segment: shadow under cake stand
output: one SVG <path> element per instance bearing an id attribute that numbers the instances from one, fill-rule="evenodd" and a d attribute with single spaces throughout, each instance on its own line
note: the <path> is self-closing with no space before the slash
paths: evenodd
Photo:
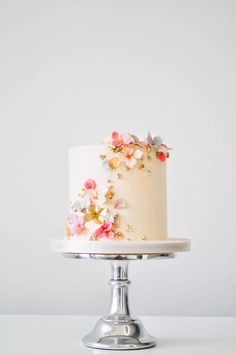
<path id="1" fill-rule="evenodd" d="M 146 260 L 150 259 L 154 260 L 169 259 L 174 258 L 176 252 L 189 251 L 191 242 L 187 239 L 178 238 L 152 242 L 154 241 L 132 242 L 122 241 L 82 242 L 74 240 L 53 240 L 52 243 L 53 250 L 62 253 L 64 257 L 78 259 L 107 260 L 111 262 L 112 271 L 110 283 L 111 287 L 111 298 L 109 310 L 107 315 L 98 320 L 92 332 L 82 339 L 84 345 L 91 348 L 113 350 L 134 350 L 148 348 L 152 347 L 156 345 L 156 339 L 148 334 L 142 323 L 138 318 L 131 315 L 130 310 L 128 296 L 128 287 L 130 283 L 128 276 L 128 267 L 129 261 L 136 260 Z"/>

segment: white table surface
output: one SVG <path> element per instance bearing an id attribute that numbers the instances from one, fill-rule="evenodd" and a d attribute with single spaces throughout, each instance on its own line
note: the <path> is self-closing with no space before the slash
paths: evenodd
<path id="1" fill-rule="evenodd" d="M 127 354 L 127 352 L 100 350 L 95 350 L 84 347 L 81 342 L 81 337 L 90 331 L 98 318 L 97 316 L 67 316 L 27 315 L 0 315 L 0 355 L 64 355 L 103 354 L 116 355 L 119 353 Z M 136 351 L 132 350 L 130 354 L 134 355 L 138 353 L 140 355 L 155 354 L 164 355 L 200 355 L 204 354 L 236 355 L 236 317 L 232 318 L 228 317 L 140 317 L 143 321 L 147 330 L 158 339 L 158 346 L 154 348 Z"/>

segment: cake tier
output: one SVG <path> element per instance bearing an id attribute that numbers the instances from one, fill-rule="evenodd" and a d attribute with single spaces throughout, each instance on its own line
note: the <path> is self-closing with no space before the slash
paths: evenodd
<path id="1" fill-rule="evenodd" d="M 167 236 L 166 197 L 166 161 L 157 160 L 156 150 L 138 146 L 126 147 L 139 152 L 127 154 L 126 158 L 118 151 L 114 152 L 108 145 L 100 144 L 102 145 L 81 146 L 71 148 L 69 154 L 69 180 L 70 202 L 70 213 L 79 214 L 83 214 L 86 220 L 85 225 L 81 225 L 81 231 L 75 235 L 69 237 L 80 241 L 93 240 L 96 232 L 104 222 L 105 214 L 115 217 L 113 224 L 115 227 L 114 239 L 125 241 L 146 241 L 165 240 Z M 128 167 L 130 160 L 136 165 L 131 168 Z M 109 225 L 105 231 L 109 239 Z M 92 207 L 87 205 L 91 202 L 92 198 Z M 86 189 L 84 184 L 87 180 Z M 90 199 L 88 203 L 88 195 Z"/>

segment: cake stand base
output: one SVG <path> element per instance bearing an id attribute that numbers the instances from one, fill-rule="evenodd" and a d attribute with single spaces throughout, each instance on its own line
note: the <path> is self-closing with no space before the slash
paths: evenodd
<path id="1" fill-rule="evenodd" d="M 138 318 L 131 316 L 128 299 L 128 287 L 130 283 L 128 279 L 128 264 L 130 260 L 161 259 L 172 258 L 176 255 L 172 253 L 152 254 L 121 255 L 99 254 L 88 254 L 64 253 L 65 257 L 81 259 L 111 260 L 112 273 L 112 277 L 110 281 L 111 289 L 111 299 L 109 311 L 107 315 L 98 320 L 92 332 L 82 339 L 84 345 L 91 348 L 111 350 L 135 350 L 153 347 L 156 345 L 156 339 L 147 333 L 142 323 Z"/>

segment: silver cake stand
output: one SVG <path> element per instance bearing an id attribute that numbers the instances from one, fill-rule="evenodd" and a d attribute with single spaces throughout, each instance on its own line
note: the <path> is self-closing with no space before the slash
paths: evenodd
<path id="1" fill-rule="evenodd" d="M 129 261 L 134 260 L 161 259 L 167 259 L 172 258 L 176 255 L 173 253 L 137 254 L 116 255 L 106 254 L 84 254 L 67 252 L 62 255 L 67 258 L 105 260 L 110 260 L 111 264 L 112 272 L 110 283 L 111 287 L 111 299 L 108 314 L 98 320 L 92 332 L 85 336 L 82 340 L 87 347 L 98 349 L 117 350 L 134 350 L 148 348 L 152 347 L 156 345 L 156 339 L 148 334 L 141 321 L 137 318 L 131 315 L 130 310 L 128 296 L 128 287 L 130 283 L 128 276 L 128 267 Z"/>

